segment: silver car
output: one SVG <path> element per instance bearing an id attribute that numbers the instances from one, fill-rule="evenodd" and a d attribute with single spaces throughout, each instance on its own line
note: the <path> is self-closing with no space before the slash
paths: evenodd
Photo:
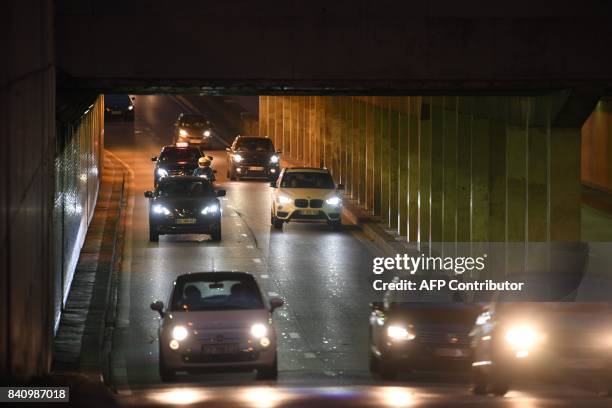
<path id="1" fill-rule="evenodd" d="M 242 272 L 205 272 L 180 275 L 175 281 L 167 308 L 159 301 L 152 303 L 150 308 L 160 313 L 161 319 L 159 334 L 159 370 L 162 381 L 173 381 L 179 371 L 193 372 L 242 371 L 257 370 L 258 379 L 273 380 L 277 378 L 278 368 L 276 331 L 272 323 L 272 312 L 283 305 L 283 299 L 273 298 L 268 301 L 263 296 L 253 275 Z"/>

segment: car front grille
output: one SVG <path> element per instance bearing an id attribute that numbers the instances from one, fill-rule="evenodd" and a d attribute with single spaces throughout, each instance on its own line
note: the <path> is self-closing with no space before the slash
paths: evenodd
<path id="1" fill-rule="evenodd" d="M 308 206 L 308 200 L 306 199 L 296 199 L 295 202 L 295 206 L 299 208 L 307 208 Z"/>
<path id="2" fill-rule="evenodd" d="M 467 333 L 455 333 L 431 331 L 426 331 L 422 332 L 418 331 L 416 335 L 419 342 L 427 344 L 452 345 L 457 345 L 466 346 L 470 345 L 470 341 L 469 337 Z"/>
<path id="3" fill-rule="evenodd" d="M 313 208 L 321 208 L 323 205 L 323 200 L 317 199 L 314 199 L 310 200 L 310 207 Z"/>
<path id="4" fill-rule="evenodd" d="M 319 199 L 310 199 L 312 200 L 304 199 L 295 199 L 295 206 L 298 208 L 322 208 L 323 206 L 323 200 Z"/>

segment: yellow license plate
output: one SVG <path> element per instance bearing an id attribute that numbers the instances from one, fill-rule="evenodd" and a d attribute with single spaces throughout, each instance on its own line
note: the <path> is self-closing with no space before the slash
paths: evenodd
<path id="1" fill-rule="evenodd" d="M 316 215 L 318 214 L 318 210 L 310 209 L 306 209 L 304 210 L 300 210 L 300 213 L 303 215 Z"/>
<path id="2" fill-rule="evenodd" d="M 262 167 L 252 166 L 254 167 L 248 167 L 248 170 L 253 171 L 262 171 L 265 169 Z"/>
<path id="3" fill-rule="evenodd" d="M 176 224 L 194 224 L 196 223 L 196 219 L 194 218 L 185 218 L 181 219 L 177 219 L 176 221 Z"/>

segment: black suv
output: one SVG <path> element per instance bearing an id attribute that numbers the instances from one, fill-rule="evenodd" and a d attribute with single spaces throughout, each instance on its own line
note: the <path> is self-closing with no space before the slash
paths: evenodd
<path id="1" fill-rule="evenodd" d="M 234 180 L 244 177 L 263 178 L 274 180 L 278 177 L 280 165 L 280 151 L 275 150 L 273 142 L 268 137 L 250 136 L 242 136 L 238 135 L 235 139 L 231 147 L 226 149 L 227 153 L 228 166 L 227 177 Z"/>
<path id="2" fill-rule="evenodd" d="M 202 115 L 181 113 L 174 125 L 175 130 L 174 139 L 175 142 L 186 142 L 190 144 L 194 144 L 206 147 L 210 146 L 213 136 L 214 129 L 212 123 L 203 116 Z"/>
<path id="3" fill-rule="evenodd" d="M 198 165 L 198 159 L 204 155 L 200 148 L 194 146 L 190 146 L 186 143 L 179 143 L 176 145 L 169 145 L 162 148 L 159 157 L 152 157 L 151 160 L 156 163 L 154 170 L 154 186 L 156 187 L 161 178 L 171 176 L 191 176 Z"/>
<path id="4" fill-rule="evenodd" d="M 145 191 L 144 196 L 150 199 L 149 214 L 149 229 L 151 242 L 158 242 L 160 234 L 210 234 L 212 241 L 221 241 L 221 204 L 217 197 L 225 196 L 225 190 L 215 190 L 210 182 L 200 177 L 192 176 L 176 176 L 162 178 L 154 191 Z"/>

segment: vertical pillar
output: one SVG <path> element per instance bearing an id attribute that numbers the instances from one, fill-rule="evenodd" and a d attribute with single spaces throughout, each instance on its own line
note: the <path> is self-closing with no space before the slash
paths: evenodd
<path id="1" fill-rule="evenodd" d="M 390 200 L 389 196 L 390 182 L 390 164 L 389 166 L 390 158 L 390 125 L 389 102 L 388 97 L 381 97 L 379 100 L 381 104 L 381 135 L 380 139 L 381 147 L 381 158 L 380 162 L 381 180 L 381 216 L 385 224 L 389 226 L 390 216 Z"/>
<path id="2" fill-rule="evenodd" d="M 382 215 L 382 151 L 382 110 L 379 104 L 379 97 L 372 97 L 370 101 L 372 106 L 372 114 L 373 150 L 374 159 L 373 162 L 373 180 L 372 189 L 374 198 L 373 205 L 374 215 Z"/>
<path id="3" fill-rule="evenodd" d="M 458 139 L 457 148 L 457 227 L 456 237 L 458 242 L 470 242 L 472 233 L 471 228 L 471 203 L 472 195 L 471 186 L 472 148 L 473 144 L 472 137 L 472 100 L 468 97 L 462 97 L 458 99 L 458 114 L 457 135 Z"/>
<path id="4" fill-rule="evenodd" d="M 368 210 L 373 210 L 374 206 L 374 182 L 375 175 L 374 169 L 375 163 L 374 148 L 375 142 L 378 136 L 375 132 L 374 119 L 374 111 L 372 101 L 372 97 L 367 97 L 365 107 L 366 111 L 365 116 L 366 150 L 366 193 L 365 208 Z"/>
<path id="5" fill-rule="evenodd" d="M 443 192 L 444 170 L 444 97 L 432 97 L 430 110 L 431 112 L 431 175 L 430 198 L 430 239 L 431 243 L 438 243 L 443 241 L 443 219 L 444 197 Z"/>
<path id="6" fill-rule="evenodd" d="M 399 193 L 399 136 L 399 120 L 400 98 L 396 97 L 389 97 L 389 126 L 390 130 L 389 151 L 390 158 L 389 163 L 389 227 L 399 233 L 398 223 L 399 205 L 398 201 Z"/>
<path id="7" fill-rule="evenodd" d="M 398 166 L 399 170 L 398 183 L 399 187 L 398 196 L 399 217 L 398 222 L 398 232 L 400 236 L 408 238 L 408 209 L 409 205 L 408 200 L 409 172 L 409 151 L 410 131 L 409 120 L 411 102 L 413 97 L 401 97 L 401 102 L 399 112 L 398 130 L 399 140 L 398 148 L 399 160 Z"/>
<path id="8" fill-rule="evenodd" d="M 419 206 L 418 200 L 419 194 L 419 181 L 420 177 L 419 173 L 420 169 L 419 162 L 419 137 L 420 128 L 419 124 L 420 114 L 420 97 L 411 97 L 410 112 L 409 116 L 410 136 L 408 147 L 408 158 L 409 164 L 408 173 L 408 240 L 411 242 L 418 242 L 419 212 L 418 214 Z"/>
<path id="9" fill-rule="evenodd" d="M 487 119 L 483 117 L 475 116 L 472 119 L 471 175 L 471 226 L 472 240 L 478 242 L 488 241 L 489 215 L 489 169 L 490 165 L 489 156 L 489 123 Z M 475 98 L 474 102 L 474 106 L 479 106 L 487 102 L 481 98 Z M 475 108 L 475 112 L 483 112 L 485 108 Z"/>
<path id="10" fill-rule="evenodd" d="M 444 171 L 443 192 L 444 196 L 443 219 L 443 238 L 444 242 L 457 242 L 457 175 L 457 126 L 458 122 L 457 101 L 457 97 L 445 97 L 444 118 L 444 150 L 443 154 L 444 158 Z"/>
<path id="11" fill-rule="evenodd" d="M 431 114 L 431 97 L 421 97 L 421 107 L 419 125 L 419 160 L 420 164 L 419 177 L 419 194 L 418 198 L 419 214 L 418 242 L 421 244 L 430 244 L 430 214 L 431 180 L 432 127 Z"/>

